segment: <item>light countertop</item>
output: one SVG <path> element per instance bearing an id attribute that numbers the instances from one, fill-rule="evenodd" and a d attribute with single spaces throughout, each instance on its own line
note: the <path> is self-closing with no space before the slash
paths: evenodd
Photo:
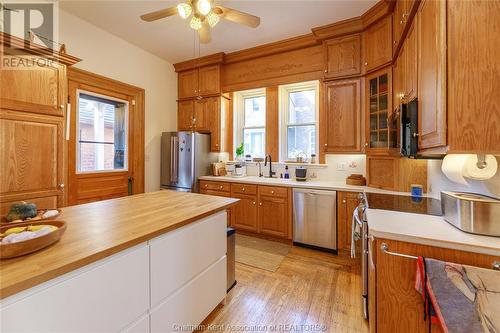
<path id="1" fill-rule="evenodd" d="M 62 208 L 62 213 L 57 219 L 67 222 L 67 230 L 58 242 L 42 250 L 17 258 L 2 260 L 0 264 L 0 299 L 47 281 L 84 266 L 198 220 L 224 210 L 239 200 L 228 198 L 173 191 L 159 191 L 86 204 Z"/>
<path id="2" fill-rule="evenodd" d="M 369 234 L 377 238 L 384 238 L 439 247 L 500 256 L 500 237 L 493 237 L 470 234 L 462 231 L 456 228 L 445 221 L 444 217 L 375 209 L 367 209 L 366 213 L 368 222 Z"/>
<path id="3" fill-rule="evenodd" d="M 389 194 L 410 195 L 410 192 L 398 192 L 374 188 L 366 186 L 358 186 L 348 185 L 343 182 L 324 180 L 313 180 L 309 179 L 306 181 L 297 181 L 293 179 L 271 178 L 252 176 L 239 177 L 221 176 L 203 176 L 198 178 L 202 180 L 228 182 L 245 183 L 251 184 L 268 185 L 302 188 L 307 188 L 329 190 L 334 190 L 354 192 L 361 192 L 384 193 Z"/>

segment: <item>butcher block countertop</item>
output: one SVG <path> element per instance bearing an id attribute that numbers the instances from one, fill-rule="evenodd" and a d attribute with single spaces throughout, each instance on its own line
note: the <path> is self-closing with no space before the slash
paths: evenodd
<path id="1" fill-rule="evenodd" d="M 0 298 L 4 298 L 57 277 L 178 228 L 228 208 L 239 200 L 235 199 L 164 190 L 160 191 L 63 208 L 58 220 L 67 221 L 67 229 L 60 241 L 42 250 L 22 257 L 4 260 L 0 261 Z"/>

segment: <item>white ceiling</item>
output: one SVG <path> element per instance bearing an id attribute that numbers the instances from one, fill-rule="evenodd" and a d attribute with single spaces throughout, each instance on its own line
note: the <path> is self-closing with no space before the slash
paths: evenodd
<path id="1" fill-rule="evenodd" d="M 375 4 L 377 0 L 291 0 L 274 1 L 258 0 L 215 0 L 216 3 L 261 17 L 261 24 L 258 28 L 254 29 L 223 20 L 212 30 L 212 42 L 208 44 L 201 44 L 200 55 L 205 55 L 220 52 L 231 52 L 304 34 L 311 33 L 311 28 L 324 25 L 360 15 Z M 153 11 L 176 5 L 180 1 L 125 1 L 121 0 L 107 1 L 88 1 L 62 0 L 60 4 L 60 8 L 93 24 L 172 63 L 190 59 L 197 55 L 194 50 L 194 30 L 190 29 L 187 21 L 183 20 L 177 15 L 153 22 L 145 22 L 139 19 L 140 15 Z"/>

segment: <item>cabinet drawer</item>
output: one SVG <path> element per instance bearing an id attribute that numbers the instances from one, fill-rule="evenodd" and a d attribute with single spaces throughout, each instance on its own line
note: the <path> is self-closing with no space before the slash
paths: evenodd
<path id="1" fill-rule="evenodd" d="M 231 192 L 233 193 L 242 194 L 255 195 L 257 192 L 257 187 L 256 185 L 246 184 L 231 184 Z"/>
<path id="2" fill-rule="evenodd" d="M 210 216 L 200 221 L 170 232 L 164 236 L 161 236 L 150 241 L 151 289 L 151 302 L 152 306 L 158 304 L 191 280 L 201 272 L 225 255 L 226 251 L 226 231 L 227 221 L 226 212 Z"/>
<path id="3" fill-rule="evenodd" d="M 183 325 L 191 325 L 195 326 L 200 324 L 224 298 L 226 294 L 226 255 L 190 282 L 175 293 L 151 312 L 150 322 L 151 332 L 159 332 L 163 333 L 172 332 L 179 332 L 179 328 Z"/>
<path id="4" fill-rule="evenodd" d="M 205 181 L 200 181 L 200 189 L 225 192 L 230 192 L 230 184 L 228 183 L 219 182 Z"/>
<path id="5" fill-rule="evenodd" d="M 55 279 L 48 282 L 44 285 L 36 286 L 26 292 L 33 293 L 1 308 L 0 313 L 1 320 L 0 332 L 67 332 L 71 331 L 90 332 L 117 332 L 133 322 L 149 309 L 149 248 L 145 243 L 85 267 L 81 273 L 70 272 L 59 281 Z"/>
<path id="6" fill-rule="evenodd" d="M 264 186 L 259 186 L 259 195 L 271 196 L 276 197 L 284 198 L 287 197 L 287 188 L 282 187 Z"/>

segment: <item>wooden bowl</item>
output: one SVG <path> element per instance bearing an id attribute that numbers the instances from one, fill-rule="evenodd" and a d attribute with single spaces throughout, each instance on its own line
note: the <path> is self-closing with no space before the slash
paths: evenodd
<path id="1" fill-rule="evenodd" d="M 3 233 L 8 229 L 14 227 L 42 225 L 52 225 L 58 227 L 58 229 L 39 237 L 15 243 L 5 244 L 0 244 L 0 260 L 22 256 L 42 249 L 58 241 L 66 229 L 66 222 L 62 221 L 45 220 L 41 221 L 40 220 L 35 222 L 29 222 L 11 223 L 7 225 L 2 225 L 0 228 L 0 232 Z"/>
<path id="2" fill-rule="evenodd" d="M 346 184 L 348 185 L 361 186 L 365 186 L 366 184 L 366 180 L 362 175 L 354 174 L 346 178 Z"/>

